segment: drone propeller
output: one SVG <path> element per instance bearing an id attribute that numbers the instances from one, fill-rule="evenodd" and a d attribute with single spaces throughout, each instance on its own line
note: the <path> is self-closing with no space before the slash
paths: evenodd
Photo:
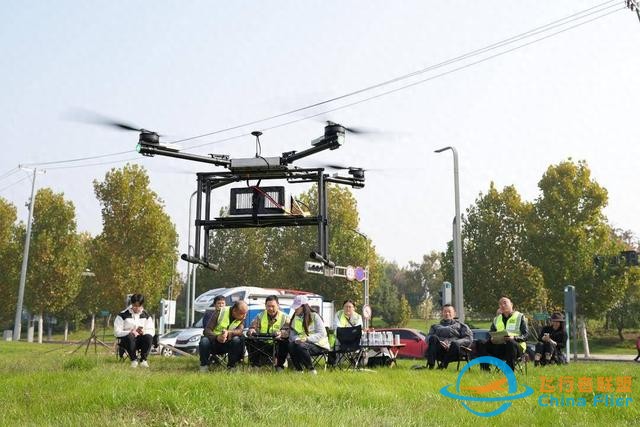
<path id="1" fill-rule="evenodd" d="M 69 115 L 70 119 L 79 122 L 115 128 L 121 130 L 132 131 L 144 133 L 151 133 L 153 132 L 130 123 L 114 119 L 104 115 L 88 110 L 81 109 L 73 112 Z"/>
<path id="2" fill-rule="evenodd" d="M 336 125 L 340 125 L 347 132 L 356 135 L 363 135 L 380 133 L 380 131 L 371 128 L 361 127 L 348 127 L 334 122 L 329 120 L 326 120 L 326 124 L 329 126 Z"/>

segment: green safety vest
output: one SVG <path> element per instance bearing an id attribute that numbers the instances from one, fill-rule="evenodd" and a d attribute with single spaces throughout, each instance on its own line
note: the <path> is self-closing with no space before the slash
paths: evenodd
<path id="1" fill-rule="evenodd" d="M 259 319 L 259 333 L 264 334 L 270 333 L 274 333 L 278 332 L 281 328 L 287 321 L 286 317 L 283 312 L 278 312 L 275 322 L 269 327 L 269 317 L 266 310 L 258 315 Z M 273 340 L 267 340 L 263 342 L 270 344 L 273 343 Z"/>
<path id="2" fill-rule="evenodd" d="M 232 322 L 230 318 L 231 316 L 231 307 L 226 307 L 219 313 L 217 324 L 213 331 L 214 335 L 219 335 L 225 330 L 232 330 L 237 328 L 244 321 L 235 319 L 234 318 Z"/>
<path id="3" fill-rule="evenodd" d="M 275 322 L 269 327 L 269 319 L 266 310 L 260 314 L 260 324 L 259 333 L 265 334 L 266 333 L 276 332 L 279 331 L 286 321 L 284 313 L 278 312 Z"/>
<path id="4" fill-rule="evenodd" d="M 301 338 L 305 339 L 309 336 L 305 332 L 303 325 L 303 319 L 299 316 L 295 316 L 292 322 L 292 328 L 297 334 Z M 320 341 L 313 343 L 328 350 L 330 349 L 329 341 L 326 335 L 319 340 Z M 312 315 L 311 324 L 309 325 L 309 329 L 314 329 L 314 324 L 313 317 Z"/>
<path id="5" fill-rule="evenodd" d="M 513 311 L 510 317 L 507 321 L 506 325 L 506 329 L 507 335 L 512 336 L 516 336 L 520 335 L 520 326 L 523 318 L 523 314 L 517 311 Z M 505 330 L 505 325 L 502 320 L 502 315 L 500 314 L 495 317 L 493 322 L 498 332 Z M 526 342 L 521 342 L 517 344 L 519 344 L 523 351 L 526 351 Z"/>

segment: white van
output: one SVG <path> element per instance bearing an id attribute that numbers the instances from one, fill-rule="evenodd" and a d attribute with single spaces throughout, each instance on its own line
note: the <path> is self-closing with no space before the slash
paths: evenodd
<path id="1" fill-rule="evenodd" d="M 334 316 L 334 307 L 333 302 L 325 302 L 322 296 L 302 291 L 295 290 L 241 286 L 242 287 L 212 289 L 202 294 L 195 299 L 194 306 L 195 311 L 202 313 L 213 307 L 213 300 L 218 295 L 223 295 L 227 306 L 233 305 L 236 301 L 243 300 L 249 305 L 249 311 L 245 324 L 247 328 L 257 314 L 265 309 L 265 298 L 271 295 L 278 295 L 279 304 L 282 311 L 289 314 L 290 307 L 296 295 L 307 295 L 310 307 L 320 314 L 328 327 L 330 327 Z M 202 316 L 192 327 L 184 330 L 176 339 L 175 347 L 185 352 L 196 354 L 203 331 Z"/>

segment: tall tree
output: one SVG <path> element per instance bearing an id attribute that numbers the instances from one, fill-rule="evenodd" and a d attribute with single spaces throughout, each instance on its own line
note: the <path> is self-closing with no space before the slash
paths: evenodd
<path id="1" fill-rule="evenodd" d="M 375 317 L 381 317 L 386 324 L 392 326 L 396 326 L 402 324 L 406 314 L 404 311 L 408 305 L 406 298 L 402 304 L 401 297 L 393 283 L 393 279 L 398 275 L 401 270 L 399 266 L 394 262 L 386 262 L 381 259 L 382 273 L 378 285 L 374 291 L 371 298 L 373 315 Z"/>
<path id="2" fill-rule="evenodd" d="M 615 282 L 620 275 L 607 276 L 595 273 L 593 260 L 596 255 L 616 255 L 622 247 L 618 239 L 612 237 L 611 230 L 602 211 L 607 204 L 607 191 L 591 178 L 590 170 L 584 161 L 574 162 L 570 159 L 549 167 L 538 184 L 541 194 L 534 203 L 529 228 L 527 246 L 528 260 L 542 272 L 551 306 L 561 307 L 563 303 L 563 290 L 565 285 L 570 284 L 575 285 L 582 312 L 587 317 L 599 316 L 621 298 L 625 290 L 623 286 L 602 286 L 604 282 Z M 620 279 L 619 284 L 623 284 L 625 279 Z"/>
<path id="3" fill-rule="evenodd" d="M 86 259 L 79 236 L 76 232 L 75 209 L 72 202 L 66 201 L 61 193 L 54 193 L 50 188 L 43 188 L 38 191 L 35 198 L 35 202 L 29 258 L 29 263 L 25 293 L 25 305 L 33 312 L 39 314 L 42 319 L 44 313 L 53 314 L 65 308 L 70 302 L 74 300 L 80 288 L 81 274 L 85 267 Z"/>
<path id="4" fill-rule="evenodd" d="M 149 187 L 149 178 L 145 170 L 141 166 L 128 164 L 121 169 L 113 169 L 106 174 L 103 182 L 94 181 L 95 194 L 102 206 L 103 231 L 95 239 L 95 250 L 92 256 L 96 283 L 104 292 L 103 308 L 114 312 L 122 309 L 127 293 L 141 293 L 145 295 L 148 307 L 152 310 L 157 307 L 161 298 L 165 295 L 168 284 L 173 274 L 173 267 L 177 261 L 177 233 L 169 217 L 164 211 L 163 203 Z"/>
<path id="5" fill-rule="evenodd" d="M 9 325 L 14 318 L 17 301 L 18 280 L 21 260 L 22 246 L 18 240 L 23 232 L 20 227 L 16 224 L 17 215 L 17 211 L 15 206 L 4 199 L 0 197 L 0 292 L 3 296 L 0 300 L 0 325 L 5 324 Z"/>
<path id="6" fill-rule="evenodd" d="M 438 293 L 443 283 L 442 258 L 442 254 L 432 250 L 429 254 L 424 254 L 420 263 L 410 261 L 407 270 L 407 282 L 410 286 L 405 290 L 399 287 L 399 292 L 407 295 L 407 299 L 413 308 L 417 308 L 427 297 L 431 298 Z"/>
<path id="7" fill-rule="evenodd" d="M 474 205 L 469 208 L 463 220 L 464 291 L 467 296 L 466 302 L 474 310 L 486 313 L 493 313 L 501 296 L 508 295 L 521 310 L 528 310 L 542 306 L 546 303 L 542 273 L 528 262 L 524 249 L 527 229 L 527 219 L 532 205 L 523 202 L 513 186 L 505 187 L 501 193 L 491 184 L 486 195 L 480 194 Z"/>

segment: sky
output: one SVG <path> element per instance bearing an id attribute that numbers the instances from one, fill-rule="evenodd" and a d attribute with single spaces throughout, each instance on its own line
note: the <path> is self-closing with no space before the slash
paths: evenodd
<path id="1" fill-rule="evenodd" d="M 517 2 L 497 1 L 246 1 L 242 2 L 88 1 L 31 2 L 2 0 L 0 19 L 0 196 L 18 206 L 20 220 L 26 221 L 32 172 L 16 169 L 20 164 L 47 170 L 36 177 L 36 188 L 50 187 L 75 203 L 79 231 L 99 234 L 102 226 L 100 208 L 93 191 L 93 180 L 103 180 L 106 172 L 130 162 L 142 164 L 149 172 L 152 190 L 160 196 L 180 235 L 180 253 L 187 251 L 189 197 L 195 189 L 195 173 L 217 169 L 213 166 L 162 157 L 144 158 L 135 152 L 138 134 L 78 121 L 90 111 L 159 132 L 169 141 L 215 132 L 351 94 L 346 97 L 288 115 L 182 143 L 185 152 L 251 157 L 256 153 L 252 130 L 262 130 L 262 156 L 278 156 L 283 152 L 308 148 L 311 140 L 323 134 L 324 120 L 377 130 L 369 135 L 347 135 L 345 146 L 297 162 L 299 166 L 332 163 L 369 168 L 365 189 L 353 190 L 360 215 L 360 231 L 371 238 L 379 254 L 404 266 L 432 250 L 443 251 L 451 237 L 454 212 L 453 159 L 450 151 L 435 155 L 434 149 L 453 145 L 459 153 L 460 200 L 463 213 L 494 182 L 498 189 L 513 184 L 526 201 L 540 196 L 537 184 L 548 167 L 569 159 L 586 161 L 595 180 L 608 190 L 609 204 L 604 212 L 612 226 L 639 234 L 637 167 L 640 151 L 638 131 L 640 90 L 640 22 L 634 12 L 624 8 L 624 1 L 556 1 Z M 228 203 L 228 190 L 215 192 L 214 212 Z M 306 188 L 288 185 L 287 194 L 298 194 Z M 67 160 L 123 153 L 73 162 Z"/>

